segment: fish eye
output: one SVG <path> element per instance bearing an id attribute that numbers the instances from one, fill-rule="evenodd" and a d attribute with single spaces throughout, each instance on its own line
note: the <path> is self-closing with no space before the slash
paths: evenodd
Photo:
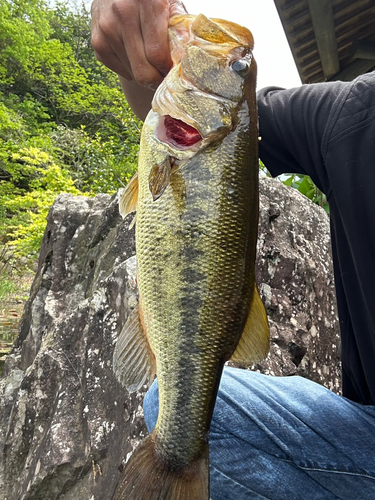
<path id="1" fill-rule="evenodd" d="M 237 60 L 236 60 L 231 63 L 231 67 L 239 76 L 244 77 L 249 73 L 250 69 L 250 63 L 247 61 L 243 59 L 239 59 Z"/>

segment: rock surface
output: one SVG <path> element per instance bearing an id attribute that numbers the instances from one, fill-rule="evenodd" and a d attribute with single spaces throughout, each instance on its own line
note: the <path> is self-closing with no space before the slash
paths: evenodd
<path id="1" fill-rule="evenodd" d="M 271 352 L 267 359 L 256 368 L 263 373 L 282 376 L 297 375 L 306 377 L 325 386 L 332 391 L 339 393 L 341 388 L 340 340 L 330 246 L 329 220 L 324 210 L 310 202 L 294 189 L 289 189 L 276 180 L 264 179 L 260 188 L 260 212 L 257 269 L 256 274 L 259 291 L 266 308 L 270 325 L 271 343 Z"/>
<path id="2" fill-rule="evenodd" d="M 38 269 L 25 310 L 16 342 L 6 362 L 0 386 L 0 498 L 6 500 L 110 500 L 120 475 L 119 471 L 146 432 L 141 405 L 145 391 L 130 395 L 118 383 L 112 373 L 112 355 L 115 341 L 131 309 L 136 305 L 137 299 L 134 229 L 128 229 L 131 217 L 123 221 L 118 214 L 118 196 L 99 195 L 94 199 L 64 195 L 58 197 L 49 214 L 47 227 L 42 245 Z M 339 342 L 330 254 L 329 222 L 325 212 L 298 193 L 276 181 L 265 178 L 261 181 L 260 198 L 261 205 L 257 273 L 258 285 L 269 316 L 271 335 L 271 353 L 267 360 L 254 368 L 262 372 L 277 375 L 303 375 L 338 392 L 340 387 Z"/>

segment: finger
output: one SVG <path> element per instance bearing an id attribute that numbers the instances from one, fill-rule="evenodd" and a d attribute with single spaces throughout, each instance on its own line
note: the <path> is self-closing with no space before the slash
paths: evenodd
<path id="1" fill-rule="evenodd" d="M 110 69 L 120 75 L 127 80 L 132 80 L 132 76 L 130 71 L 129 64 L 124 64 L 124 62 L 119 59 L 111 45 L 106 41 L 104 37 L 96 34 L 92 36 L 91 43 L 94 49 L 95 55 L 97 59 Z"/>
<path id="2" fill-rule="evenodd" d="M 169 8 L 169 4 L 168 0 L 148 0 L 140 3 L 140 23 L 142 36 L 144 43 L 144 50 L 148 61 L 164 76 L 166 75 L 172 66 L 168 37 Z"/>
<path id="3" fill-rule="evenodd" d="M 122 37 L 123 43 L 126 48 L 126 53 L 129 60 L 131 71 L 135 80 L 142 85 L 151 88 L 156 88 L 163 78 L 161 74 L 148 60 L 145 51 L 140 22 L 138 6 L 128 2 L 127 4 L 118 6 L 122 11 L 120 15 L 122 22 Z"/>
<path id="4" fill-rule="evenodd" d="M 95 54 L 98 60 L 114 71 L 128 80 L 132 80 L 130 66 L 122 40 L 121 36 L 118 32 L 118 21 L 111 11 L 107 10 L 102 13 L 99 8 L 100 4 L 94 1 L 91 8 L 92 22 L 92 32 L 91 45 L 93 46 Z"/>
<path id="5" fill-rule="evenodd" d="M 123 42 L 122 38 L 119 36 L 115 38 L 108 42 L 114 55 L 117 59 L 119 61 L 120 65 L 124 72 L 126 72 L 129 76 L 129 78 L 124 78 L 130 81 L 134 79 L 132 72 L 131 67 Z M 124 76 L 120 73 L 117 73 L 122 76 Z"/>

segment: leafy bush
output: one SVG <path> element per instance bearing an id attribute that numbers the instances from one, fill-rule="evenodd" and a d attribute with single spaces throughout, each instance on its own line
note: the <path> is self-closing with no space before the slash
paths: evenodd
<path id="1" fill-rule="evenodd" d="M 85 6 L 72 10 L 68 2 L 56 2 L 52 8 L 42 0 L 0 0 L 0 246 L 11 248 L 14 255 L 19 257 L 37 253 L 46 223 L 46 215 L 56 196 L 62 192 L 92 196 L 99 192 L 112 193 L 128 181 L 136 169 L 140 123 L 130 110 L 120 87 L 117 76 L 96 60 L 90 42 L 90 18 Z"/>
<path id="2" fill-rule="evenodd" d="M 2 171 L 8 175 L 8 179 L 0 181 L 0 205 L 2 209 L 2 215 L 0 212 L 0 241 L 15 248 L 14 253 L 16 257 L 38 252 L 46 223 L 46 217 L 49 209 L 57 195 L 61 192 L 80 194 L 69 174 L 60 167 L 49 154 L 35 147 L 23 147 L 14 152 L 10 150 L 6 168 Z"/>
<path id="3" fill-rule="evenodd" d="M 329 207 L 328 202 L 325 196 L 315 185 L 309 176 L 293 174 L 288 177 L 283 182 L 285 185 L 290 186 L 298 190 L 302 194 L 308 198 L 315 203 L 321 206 L 329 215 Z"/>
<path id="4" fill-rule="evenodd" d="M 102 137 L 101 132 L 96 132 L 93 137 L 88 134 L 83 126 L 79 129 L 71 129 L 60 126 L 50 135 L 55 149 L 55 154 L 59 160 L 69 171 L 72 178 L 79 189 L 86 193 L 96 194 L 100 192 L 112 193 L 127 183 L 134 174 L 137 164 L 138 146 L 138 124 L 131 116 L 128 121 L 129 125 L 127 130 L 133 129 L 133 135 L 129 135 L 126 139 L 121 141 L 118 137 L 112 136 L 106 139 Z"/>

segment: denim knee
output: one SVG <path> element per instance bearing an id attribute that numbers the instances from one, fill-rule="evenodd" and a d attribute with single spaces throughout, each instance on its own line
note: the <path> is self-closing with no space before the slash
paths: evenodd
<path id="1" fill-rule="evenodd" d="M 143 404 L 144 417 L 147 428 L 150 434 L 155 427 L 157 420 L 158 416 L 159 404 L 158 389 L 157 378 L 155 380 L 147 393 L 146 393 Z"/>

